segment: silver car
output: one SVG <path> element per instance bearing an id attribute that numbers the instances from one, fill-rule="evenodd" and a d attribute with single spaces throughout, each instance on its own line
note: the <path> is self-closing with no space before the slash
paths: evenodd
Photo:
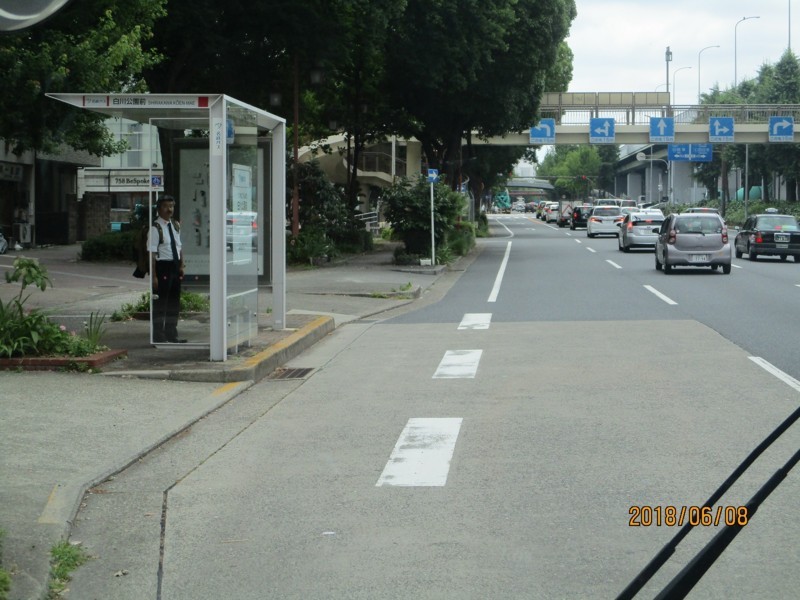
<path id="1" fill-rule="evenodd" d="M 610 234 L 616 236 L 619 234 L 618 224 L 622 222 L 623 216 L 621 209 L 617 206 L 600 205 L 593 208 L 592 212 L 587 221 L 587 236 L 591 238 L 601 234 Z"/>
<path id="2" fill-rule="evenodd" d="M 683 213 L 668 215 L 661 225 L 655 247 L 655 270 L 663 270 L 665 274 L 670 274 L 674 266 L 706 266 L 715 271 L 721 266 L 724 274 L 731 273 L 732 247 L 729 241 L 727 226 L 719 215 L 711 213 Z"/>
<path id="3" fill-rule="evenodd" d="M 619 226 L 618 247 L 620 251 L 629 252 L 631 248 L 654 248 L 658 237 L 658 231 L 665 217 L 659 212 L 635 212 L 625 215 L 624 219 Z"/>

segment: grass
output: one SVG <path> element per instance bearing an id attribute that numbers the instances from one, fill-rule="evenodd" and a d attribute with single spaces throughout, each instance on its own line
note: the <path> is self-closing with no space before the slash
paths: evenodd
<path id="1" fill-rule="evenodd" d="M 0 600 L 8 600 L 8 593 L 10 590 L 11 578 L 9 573 L 0 566 Z M 2 556 L 2 543 L 5 532 L 0 528 L 0 559 Z"/>
<path id="2" fill-rule="evenodd" d="M 67 541 L 62 541 L 55 545 L 51 550 L 51 567 L 48 600 L 57 600 L 66 589 L 68 583 L 71 579 L 71 573 L 80 566 L 84 564 L 89 560 L 89 556 L 81 546 L 71 544 Z"/>

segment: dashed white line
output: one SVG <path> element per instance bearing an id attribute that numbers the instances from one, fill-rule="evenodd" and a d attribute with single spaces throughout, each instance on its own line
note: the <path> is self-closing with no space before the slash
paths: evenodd
<path id="1" fill-rule="evenodd" d="M 607 259 L 606 262 L 618 269 L 622 269 L 622 267 L 613 261 L 609 259 Z"/>
<path id="2" fill-rule="evenodd" d="M 502 280 L 509 258 L 512 242 L 508 241 L 504 257 L 497 275 L 490 295 L 487 301 L 490 302 L 496 302 Z"/>
<path id="3" fill-rule="evenodd" d="M 461 322 L 458 327 L 459 330 L 468 329 L 489 329 L 492 313 L 466 313 L 463 317 Z"/>
<path id="4" fill-rule="evenodd" d="M 455 446 L 463 418 L 410 418 L 403 430 L 375 487 L 388 486 L 445 486 Z"/>
<path id="5" fill-rule="evenodd" d="M 579 239 L 575 239 L 576 242 L 580 244 L 583 242 Z"/>
<path id="6" fill-rule="evenodd" d="M 776 367 L 761 357 L 750 356 L 749 359 L 797 391 L 800 392 L 800 382 L 786 373 Z"/>
<path id="7" fill-rule="evenodd" d="M 590 247 L 587 247 L 587 250 L 593 253 L 596 253 L 596 250 Z"/>
<path id="8" fill-rule="evenodd" d="M 476 374 L 482 353 L 480 349 L 472 350 L 448 350 L 445 354 L 437 368 L 432 378 L 444 379 L 463 378 L 474 378 Z"/>
<path id="9" fill-rule="evenodd" d="M 649 285 L 644 285 L 645 290 L 646 289 L 661 299 L 668 304 L 673 305 L 677 305 L 678 303 L 674 301 L 651 286 Z"/>

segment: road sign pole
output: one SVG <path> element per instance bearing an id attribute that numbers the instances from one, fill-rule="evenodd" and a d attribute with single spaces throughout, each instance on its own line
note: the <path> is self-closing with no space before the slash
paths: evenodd
<path id="1" fill-rule="evenodd" d="M 434 184 L 433 179 L 430 184 L 430 197 L 431 219 L 431 265 L 434 266 L 436 265 L 435 254 L 435 241 L 434 218 Z"/>

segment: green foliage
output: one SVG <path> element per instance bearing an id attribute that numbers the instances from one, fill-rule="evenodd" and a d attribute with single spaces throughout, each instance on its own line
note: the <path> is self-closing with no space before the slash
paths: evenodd
<path id="1" fill-rule="evenodd" d="M 51 559 L 50 577 L 49 590 L 50 596 L 54 598 L 64 592 L 71 577 L 72 572 L 89 560 L 89 556 L 81 546 L 71 544 L 65 540 L 55 545 L 50 551 Z"/>
<path id="2" fill-rule="evenodd" d="M 136 302 L 123 304 L 119 311 L 114 311 L 111 317 L 111 321 L 119 321 L 128 320 L 134 317 L 138 313 L 149 313 L 150 309 L 150 292 L 143 292 Z M 188 313 L 199 312 L 204 312 L 206 313 L 210 311 L 210 302 L 208 297 L 204 295 L 192 292 L 182 291 L 180 299 L 180 314 L 184 315 Z"/>
<path id="3" fill-rule="evenodd" d="M 117 261 L 129 261 L 133 259 L 134 238 L 136 234 L 135 230 L 128 231 L 108 232 L 84 241 L 81 246 L 80 259 L 86 261 L 96 262 Z"/>
<path id="4" fill-rule="evenodd" d="M 475 246 L 476 228 L 473 223 L 465 222 L 459 222 L 452 230 L 448 232 L 447 241 L 447 248 L 456 256 L 464 256 Z M 437 262 L 451 262 L 449 261 L 440 261 L 437 252 Z"/>
<path id="5" fill-rule="evenodd" d="M 8 592 L 10 591 L 11 579 L 10 574 L 0 566 L 0 600 L 8 600 Z M 0 528 L 0 559 L 3 555 L 3 539 L 5 535 L 5 531 Z"/>
<path id="6" fill-rule="evenodd" d="M 143 49 L 142 45 L 150 36 L 154 20 L 163 16 L 166 0 L 140 0 L 136 2 L 124 2 L 120 0 L 87 0 L 72 3 L 48 20 L 46 25 L 23 31 L 0 36 L 0 70 L 3 74 L 4 89 L 12 92 L 0 97 L 0 138 L 6 139 L 15 155 L 28 150 L 56 152 L 62 143 L 100 155 L 119 151 L 120 147 L 105 127 L 102 116 L 88 111 L 80 111 L 46 97 L 45 93 L 100 91 L 104 92 L 125 91 L 131 92 L 144 90 L 141 71 L 158 59 L 157 53 Z"/>
<path id="7" fill-rule="evenodd" d="M 310 263 L 315 259 L 330 257 L 334 247 L 331 241 L 325 231 L 318 227 L 303 227 L 296 238 L 289 238 L 287 241 L 287 262 L 291 264 Z"/>
<path id="8" fill-rule="evenodd" d="M 383 197 L 386 218 L 392 225 L 394 231 L 404 243 L 406 254 L 430 255 L 431 229 L 431 212 L 430 185 L 420 177 L 414 182 L 404 179 L 400 180 L 385 191 Z M 445 184 L 434 184 L 434 232 L 437 248 L 445 240 L 447 232 L 451 230 L 460 216 L 465 204 L 464 196 L 449 189 Z"/>
<path id="9" fill-rule="evenodd" d="M 90 345 L 100 346 L 101 340 L 106 328 L 105 322 L 106 320 L 106 315 L 92 312 L 89 317 L 88 321 L 84 323 L 85 332 L 85 336 Z"/>

